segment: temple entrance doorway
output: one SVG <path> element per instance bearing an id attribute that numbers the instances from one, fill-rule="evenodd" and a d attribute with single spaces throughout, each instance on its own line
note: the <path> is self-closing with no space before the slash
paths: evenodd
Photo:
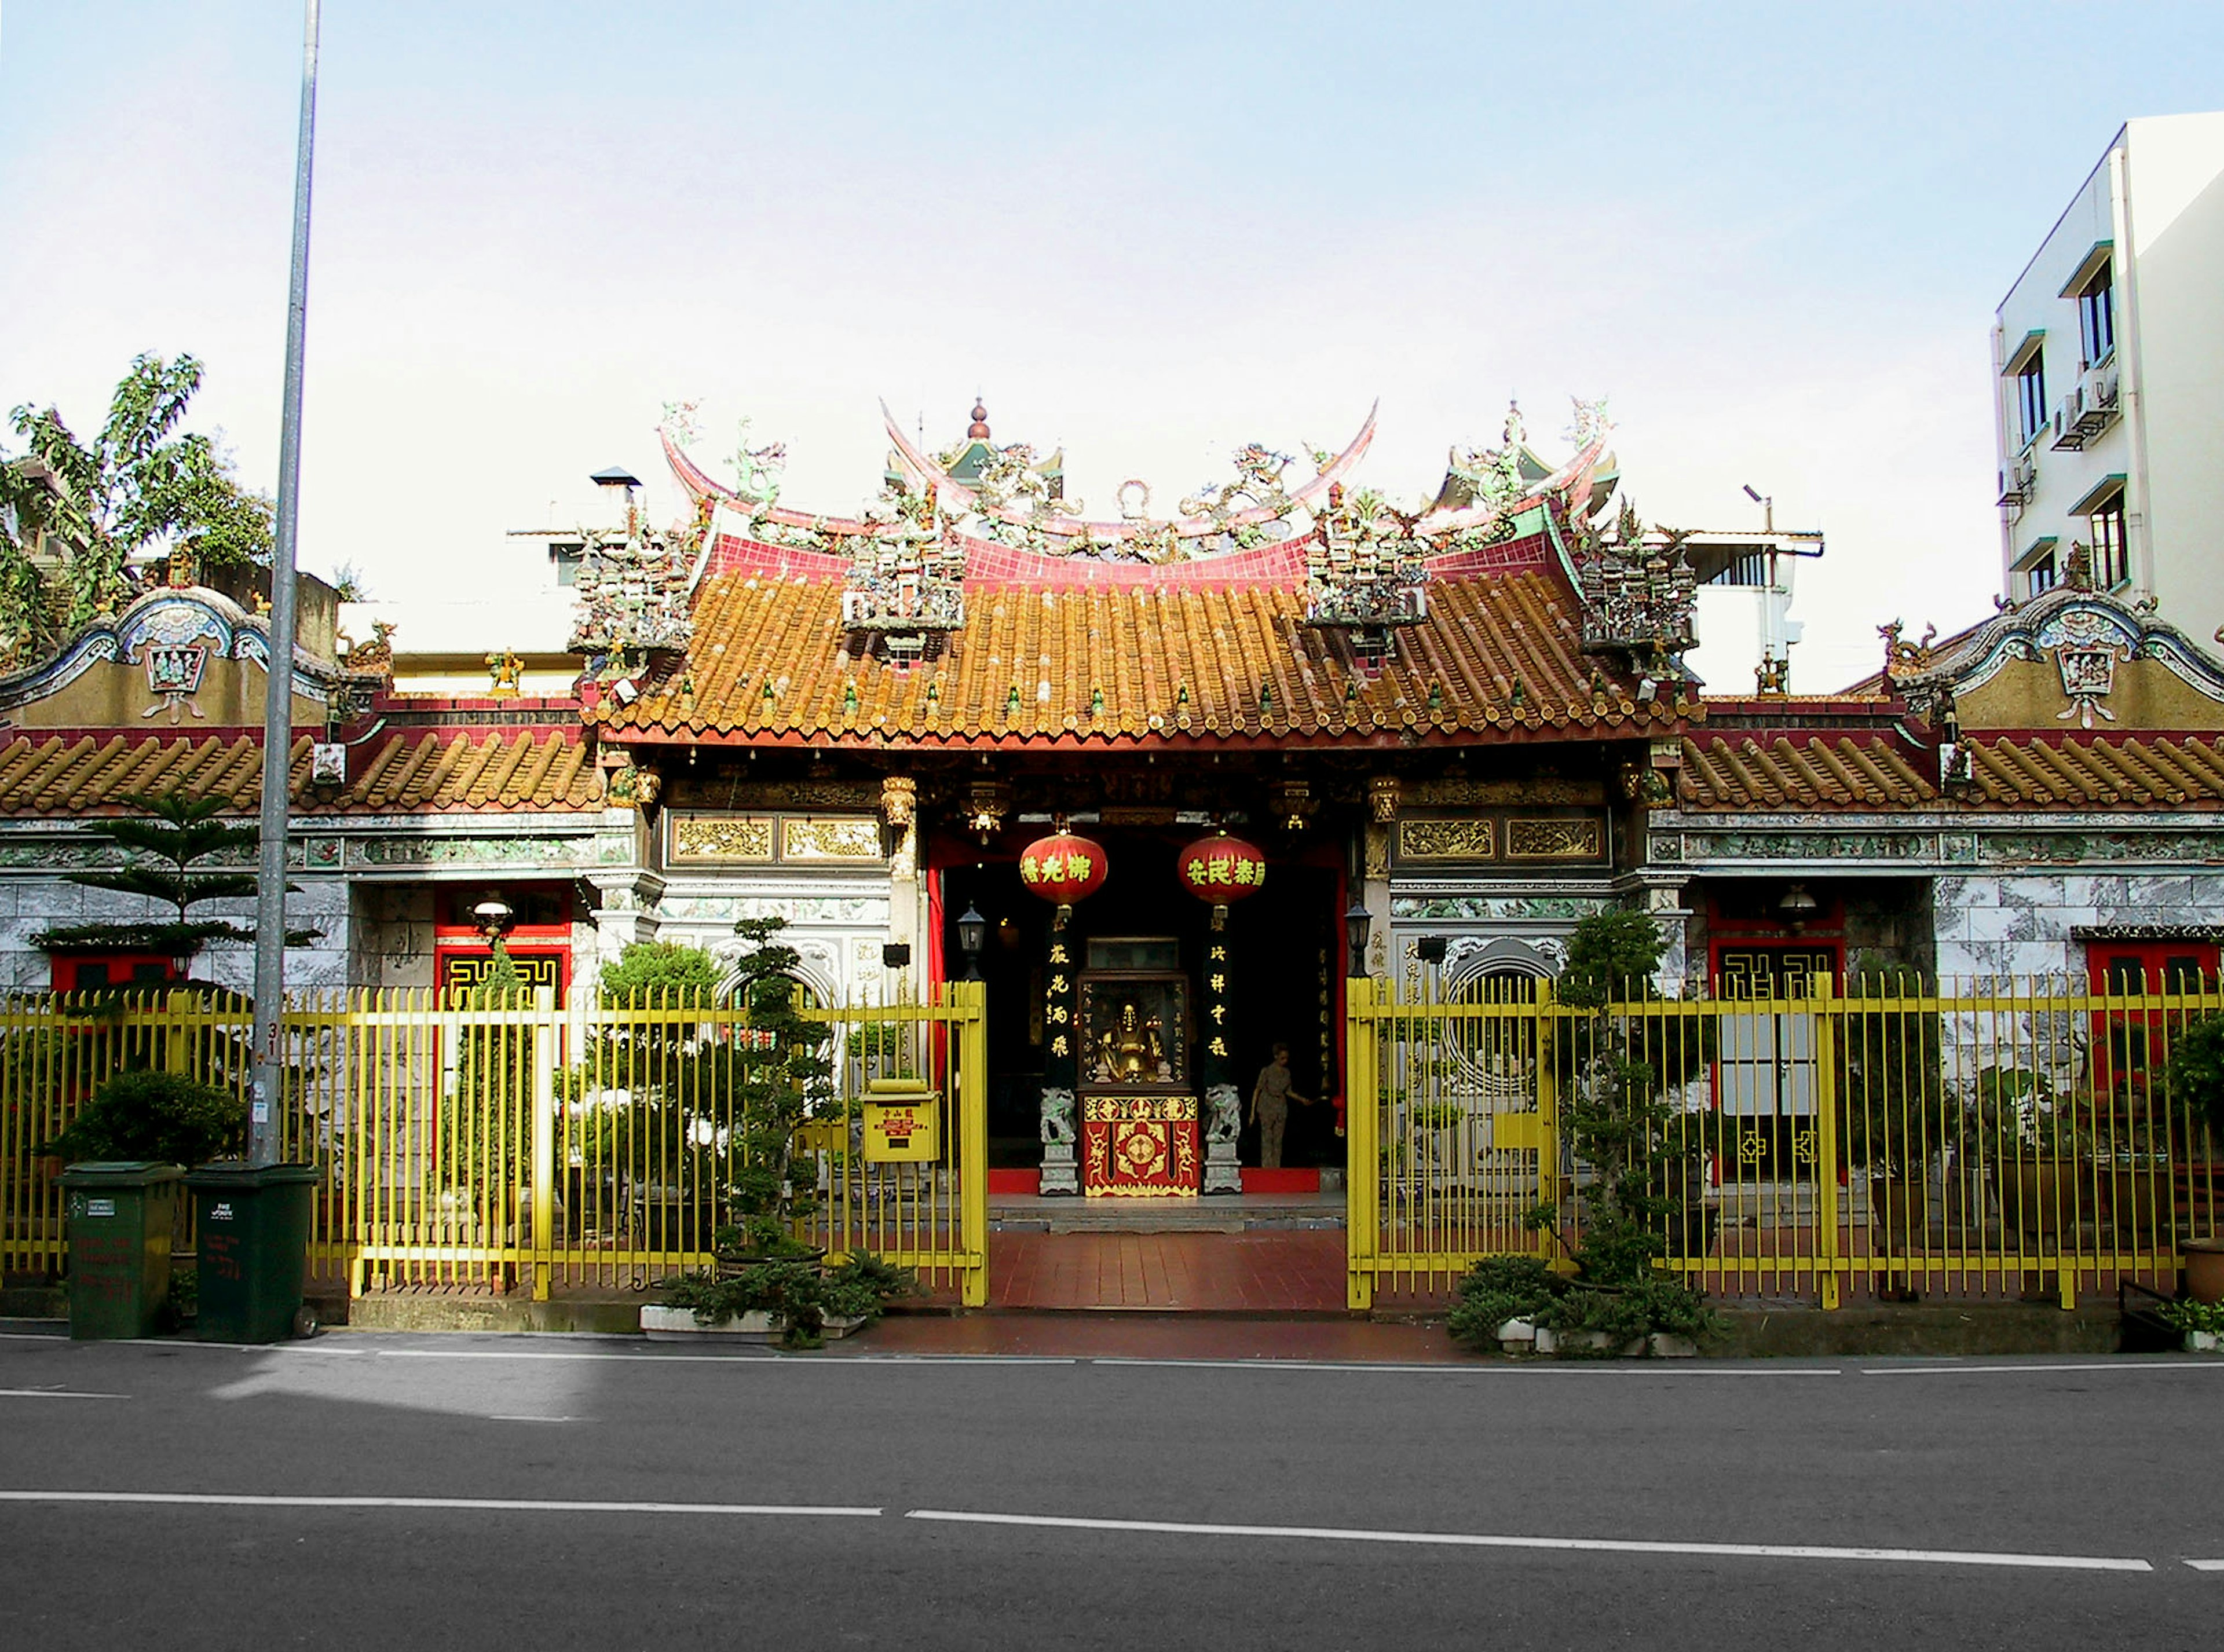
<path id="1" fill-rule="evenodd" d="M 996 1306 L 1077 1308 L 1340 1310 L 1344 1303 L 1343 1150 L 1336 1100 L 1341 1089 L 1341 871 L 1332 846 L 1295 856 L 1278 846 L 1257 892 L 1227 905 L 1223 926 L 1177 879 L 1177 859 L 1197 830 L 1090 828 L 1109 864 L 1104 886 L 1077 905 L 1063 936 L 1052 933 L 1053 906 L 1027 887 L 1015 852 L 970 854 L 935 868 L 944 959 L 962 970 L 958 921 L 970 909 L 986 922 L 980 961 L 988 1007 L 990 1302 Z M 1072 1058 L 1071 1193 L 1046 1192 L 1045 1090 L 1058 1052 Z M 1267 1170 L 1249 1098 L 1277 1044 L 1288 1045 L 1290 1104 L 1279 1170 Z M 1234 1087 L 1240 1121 L 1224 1192 L 1204 1192 L 1212 1080 Z M 1114 1172 L 1136 1192 L 1112 1197 Z"/>

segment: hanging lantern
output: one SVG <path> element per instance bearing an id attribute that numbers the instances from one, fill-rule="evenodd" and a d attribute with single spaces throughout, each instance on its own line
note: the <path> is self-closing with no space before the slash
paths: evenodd
<path id="1" fill-rule="evenodd" d="M 1182 851 L 1178 861 L 1178 876 L 1185 890 L 1213 905 L 1212 928 L 1224 929 L 1228 905 L 1256 892 L 1263 884 L 1267 869 L 1266 857 L 1254 844 L 1223 833 L 1194 842 Z"/>
<path id="2" fill-rule="evenodd" d="M 1071 906 L 1102 887 L 1108 874 L 1108 861 L 1103 847 L 1091 840 L 1062 831 L 1031 842 L 1021 853 L 1020 868 L 1022 883 L 1032 892 L 1057 905 L 1056 924 L 1061 928 L 1070 917 Z"/>

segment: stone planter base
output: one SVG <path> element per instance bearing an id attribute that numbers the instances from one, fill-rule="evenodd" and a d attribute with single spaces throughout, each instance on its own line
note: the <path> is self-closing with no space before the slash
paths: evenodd
<path id="1" fill-rule="evenodd" d="M 1507 1320 L 1497 1328 L 1501 1351 L 1510 1354 L 1553 1354 L 1566 1347 L 1600 1352 L 1614 1347 L 1604 1334 L 1596 1332 L 1561 1334 L 1546 1327 L 1538 1327 L 1525 1319 Z M 1618 1358 L 1696 1359 L 1698 1347 L 1691 1339 L 1670 1334 L 1658 1333 L 1631 1340 L 1613 1351 Z"/>
<path id="2" fill-rule="evenodd" d="M 698 1321 L 692 1309 L 646 1305 L 640 1309 L 641 1331 L 650 1340 L 727 1341 L 764 1344 L 780 1342 L 787 1331 L 785 1319 L 767 1310 L 753 1310 L 705 1326 Z M 828 1315 L 821 1333 L 829 1342 L 844 1337 L 863 1326 L 863 1320 Z"/>
<path id="3" fill-rule="evenodd" d="M 2200 1331 L 2188 1331 L 2185 1335 L 2185 1346 L 2188 1352 L 2215 1353 L 2220 1352 L 2220 1339 L 2217 1334 Z"/>

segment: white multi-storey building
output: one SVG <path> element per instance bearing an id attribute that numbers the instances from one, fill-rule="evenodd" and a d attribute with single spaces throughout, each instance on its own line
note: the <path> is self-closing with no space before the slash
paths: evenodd
<path id="1" fill-rule="evenodd" d="M 2000 306 L 1994 327 L 2004 591 L 2020 601 L 2050 587 L 2063 576 L 2073 545 L 2087 547 L 2099 588 L 2152 594 L 2180 627 L 2205 640 L 2224 620 L 2224 563 L 2215 539 L 2224 515 L 2224 112 L 2131 120 L 2122 128 Z"/>

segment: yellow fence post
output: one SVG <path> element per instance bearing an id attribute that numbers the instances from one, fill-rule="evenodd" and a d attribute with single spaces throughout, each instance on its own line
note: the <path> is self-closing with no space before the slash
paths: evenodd
<path id="1" fill-rule="evenodd" d="M 1532 1053 L 1537 1114 L 1538 1163 L 1534 1206 L 1551 1205 L 1557 1213 L 1560 1196 L 1560 1157 L 1554 1042 L 1557 1035 L 1557 1008 L 1554 981 L 1547 979 L 1538 981 L 1533 1004 L 1530 1048 Z M 1557 1216 L 1553 1226 L 1536 1232 L 1533 1241 L 1538 1257 L 1548 1264 L 1556 1259 L 1557 1224 Z"/>
<path id="2" fill-rule="evenodd" d="M 1842 1249 L 1839 1239 L 1837 1091 L 1835 1062 L 1842 1003 L 1834 997 L 1834 981 L 1827 970 L 1817 970 L 1810 978 L 1814 1003 L 1814 1042 L 1816 1106 L 1813 1173 L 1815 1182 L 1816 1259 L 1821 1308 L 1833 1311 L 1842 1307 Z"/>
<path id="3" fill-rule="evenodd" d="M 161 1022 L 165 1068 L 172 1074 L 204 1078 L 208 1075 L 194 1072 L 195 1040 L 187 1035 L 187 1012 L 197 1006 L 197 995 L 173 988 L 163 994 Z"/>
<path id="4" fill-rule="evenodd" d="M 988 1231 L 985 982 L 960 981 L 951 986 L 951 1004 L 963 1012 L 958 1021 L 957 1056 L 960 1122 L 960 1243 L 964 1263 L 960 1301 L 968 1308 L 984 1307 L 988 1301 Z"/>
<path id="5" fill-rule="evenodd" d="M 1376 1207 L 1381 1167 L 1379 1140 L 1381 1100 L 1377 1069 L 1376 987 L 1371 978 L 1356 975 L 1348 980 L 1345 1065 L 1347 1163 L 1346 1176 L 1348 1281 L 1348 1308 L 1360 1312 L 1372 1308 L 1379 1255 L 1379 1214 Z"/>
<path id="6" fill-rule="evenodd" d="M 535 1301 L 548 1301 L 552 1293 L 554 1214 L 555 1134 L 554 1083 L 556 1010 L 553 987 L 544 986 L 535 988 L 532 1026 L 532 1106 L 531 1143 L 533 1176 L 531 1220 L 532 1297 Z"/>

